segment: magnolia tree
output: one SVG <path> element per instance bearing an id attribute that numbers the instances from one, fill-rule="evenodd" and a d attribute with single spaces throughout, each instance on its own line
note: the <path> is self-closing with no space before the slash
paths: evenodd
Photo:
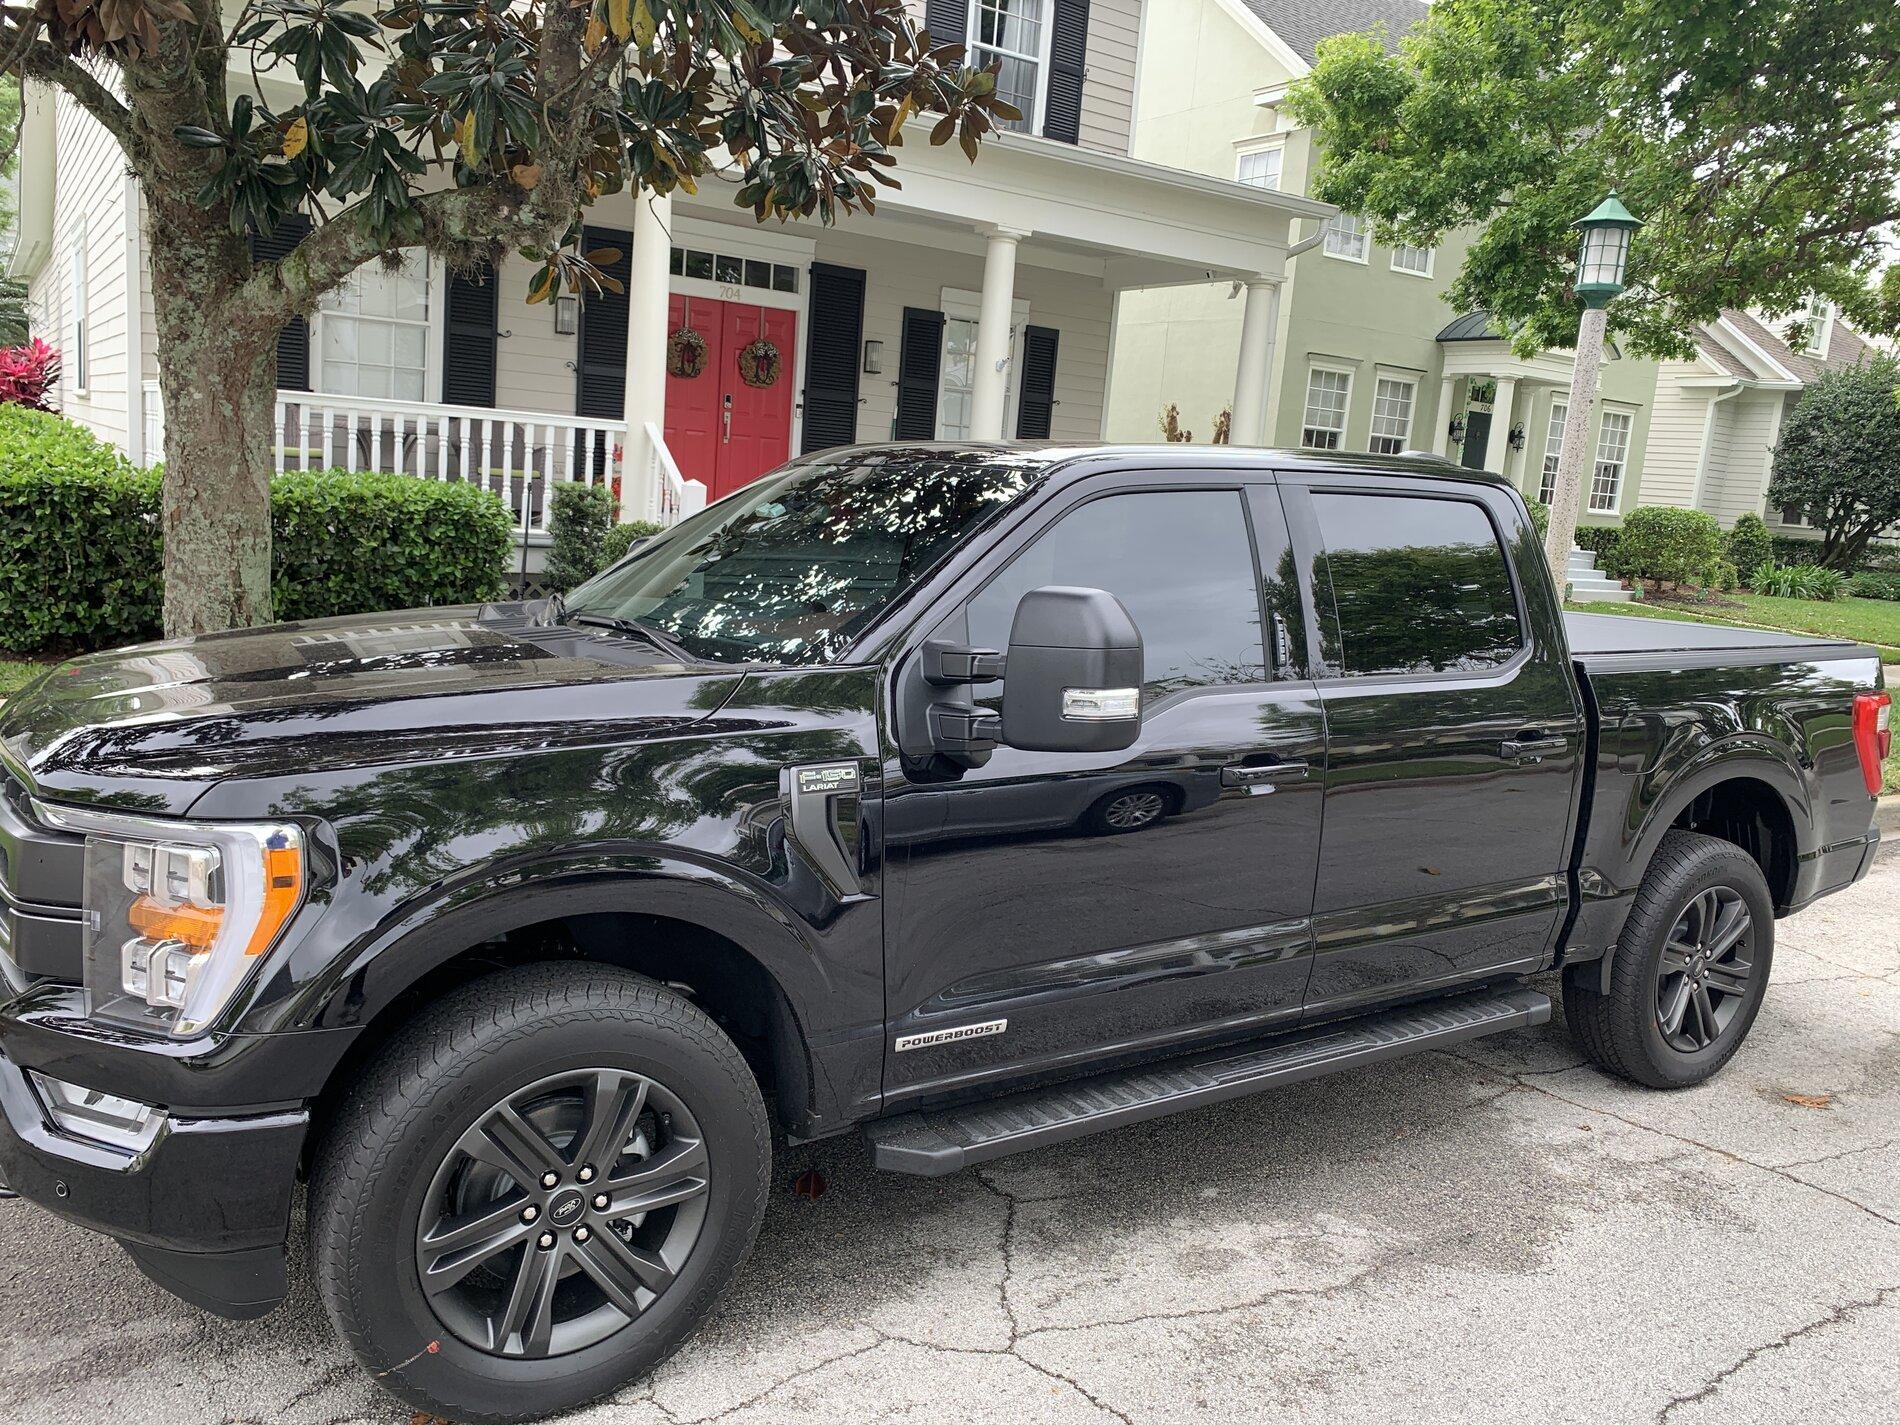
<path id="1" fill-rule="evenodd" d="M 1769 499 L 1772 506 L 1797 508 L 1822 531 L 1820 562 L 1831 569 L 1850 570 L 1860 561 L 1875 536 L 1900 527 L 1900 364 L 1895 358 L 1883 356 L 1853 368 L 1824 372 L 1811 382 L 1784 421 L 1773 454 Z"/>
<path id="2" fill-rule="evenodd" d="M 932 143 L 958 142 L 971 159 L 994 125 L 1020 116 L 996 96 L 994 71 L 965 66 L 961 47 L 934 47 L 898 0 L 404 0 L 380 7 L 337 0 L 254 0 L 222 10 L 214 0 L 43 0 L 0 4 L 0 66 L 61 88 L 113 136 L 144 191 L 166 436 L 163 503 L 166 633 L 181 635 L 267 621 L 271 612 L 268 485 L 275 443 L 276 333 L 365 263 L 424 246 L 461 270 L 517 250 L 536 264 L 529 300 L 609 285 L 579 244 L 581 212 L 608 193 L 694 191 L 695 180 L 717 170 L 737 180 L 736 200 L 763 221 L 873 210 L 913 113 L 933 113 Z M 284 259 L 255 265 L 248 239 L 296 211 L 313 220 L 312 233 Z"/>

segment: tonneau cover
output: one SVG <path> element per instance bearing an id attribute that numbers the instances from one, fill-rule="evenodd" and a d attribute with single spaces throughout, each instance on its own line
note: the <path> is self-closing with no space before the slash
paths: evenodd
<path id="1" fill-rule="evenodd" d="M 1667 619 L 1565 612 L 1564 617 L 1571 653 L 1588 664 L 1605 660 L 1624 668 L 1639 664 L 1656 667 L 1733 663 L 1739 665 L 1810 659 L 1831 660 L 1855 656 L 1875 657 L 1875 649 L 1851 641 L 1748 628 Z"/>

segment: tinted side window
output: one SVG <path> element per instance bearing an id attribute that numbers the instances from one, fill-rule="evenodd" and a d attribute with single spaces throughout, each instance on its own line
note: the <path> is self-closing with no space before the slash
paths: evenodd
<path id="1" fill-rule="evenodd" d="M 1312 498 L 1330 576 L 1337 623 L 1323 634 L 1327 663 L 1349 676 L 1480 670 L 1506 663 L 1523 645 L 1523 634 L 1506 559 L 1490 519 L 1479 504 L 1463 500 L 1315 493 Z"/>
<path id="2" fill-rule="evenodd" d="M 1018 601 L 1027 591 L 1051 584 L 1104 588 L 1120 597 L 1144 635 L 1145 689 L 1150 698 L 1193 687 L 1264 681 L 1265 671 L 1254 561 L 1238 491 L 1132 492 L 1098 499 L 1069 512 L 1017 556 L 968 606 L 969 634 L 976 647 L 1005 648 Z"/>

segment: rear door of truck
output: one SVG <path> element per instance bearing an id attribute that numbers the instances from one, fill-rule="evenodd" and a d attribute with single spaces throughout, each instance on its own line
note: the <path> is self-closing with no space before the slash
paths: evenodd
<path id="1" fill-rule="evenodd" d="M 1540 967 L 1550 951 L 1568 901 L 1567 868 L 1584 747 L 1585 713 L 1564 642 L 1560 609 L 1523 506 L 1501 485 L 1441 478 L 1285 471 L 1280 484 L 1303 587 L 1312 600 L 1311 657 L 1328 728 L 1322 842 L 1315 897 L 1315 961 L 1305 1005 L 1311 1019 L 1423 991 Z"/>

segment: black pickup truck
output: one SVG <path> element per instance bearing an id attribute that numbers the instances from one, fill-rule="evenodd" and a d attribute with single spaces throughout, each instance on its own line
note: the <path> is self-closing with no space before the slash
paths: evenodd
<path id="1" fill-rule="evenodd" d="M 775 1143 L 862 1131 L 879 1168 L 921 1175 L 1549 1018 L 1530 976 L 1559 969 L 1565 1014 L 1583 1052 L 1605 1070 L 1661 1089 L 1703 1081 L 1738 1050 L 1767 992 L 1775 921 L 1864 875 L 1890 709 L 1874 651 L 1855 644 L 1562 612 L 1524 504 L 1508 484 L 1437 461 L 1221 448 L 857 447 L 797 461 L 660 535 L 568 598 L 280 626 L 78 658 L 0 709 L 0 1173 L 15 1192 L 122 1241 L 141 1269 L 188 1301 L 230 1316 L 260 1315 L 282 1300 L 293 1197 L 307 1183 L 311 1262 L 326 1309 L 367 1370 L 417 1408 L 462 1420 L 508 1421 L 579 1404 L 652 1367 L 683 1339 L 732 1279 L 764 1212 Z"/>

